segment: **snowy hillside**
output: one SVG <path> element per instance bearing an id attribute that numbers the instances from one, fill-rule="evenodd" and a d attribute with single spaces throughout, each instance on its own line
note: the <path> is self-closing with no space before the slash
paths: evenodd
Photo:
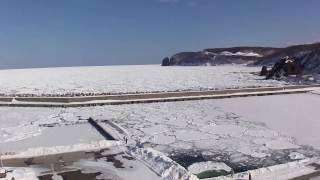
<path id="1" fill-rule="evenodd" d="M 252 63 L 256 61 L 260 58 L 264 56 L 269 55 L 282 48 L 262 47 L 232 47 L 230 48 L 217 48 L 205 49 L 201 51 L 195 52 L 180 52 L 175 54 L 169 58 L 169 57 L 163 59 L 162 64 L 164 66 L 199 66 L 210 65 L 233 64 L 248 64 Z"/>

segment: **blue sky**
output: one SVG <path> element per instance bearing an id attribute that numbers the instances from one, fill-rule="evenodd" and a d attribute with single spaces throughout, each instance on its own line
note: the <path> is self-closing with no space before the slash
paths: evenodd
<path id="1" fill-rule="evenodd" d="M 196 51 L 205 48 L 236 46 L 274 46 L 281 47 L 293 44 L 314 42 L 320 40 L 319 6 L 320 8 L 320 0 L 122 0 L 3 0 L 0 3 L 0 68 L 56 67 L 62 66 L 103 65 L 128 64 L 152 64 L 159 63 L 163 57 L 168 56 L 180 51 Z"/>

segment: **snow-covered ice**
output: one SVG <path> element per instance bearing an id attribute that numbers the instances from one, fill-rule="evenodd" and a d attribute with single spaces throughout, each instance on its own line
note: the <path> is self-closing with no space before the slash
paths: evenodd
<path id="1" fill-rule="evenodd" d="M 15 158 L 22 158 L 38 156 L 44 156 L 48 155 L 66 153 L 70 152 L 85 151 L 91 151 L 103 149 L 112 147 L 120 145 L 118 141 L 114 141 L 100 140 L 101 141 L 96 141 L 89 143 L 69 144 L 71 145 L 59 146 L 40 147 L 34 148 L 29 148 L 26 150 L 19 151 L 14 153 L 15 154 L 2 155 L 3 160 L 4 159 Z M 59 140 L 63 137 L 58 137 Z"/>
<path id="2" fill-rule="evenodd" d="M 320 127 L 319 118 L 320 96 L 315 94 L 307 93 L 309 94 L 281 95 L 254 97 L 223 99 L 216 100 L 213 104 L 234 113 L 248 121 L 266 124 L 266 126 L 290 136 L 292 136 L 296 139 L 298 144 L 307 145 L 320 149 L 320 140 L 319 131 Z"/>
<path id="3" fill-rule="evenodd" d="M 39 176 L 39 171 L 41 171 L 41 169 L 37 168 L 21 167 L 6 167 L 6 170 L 9 171 L 6 176 L 5 178 L 0 178 L 2 180 L 12 180 L 12 179 L 14 176 L 15 180 L 39 180 L 37 176 L 38 174 Z"/>
<path id="4" fill-rule="evenodd" d="M 73 162 L 69 168 L 73 168 L 82 169 L 82 172 L 97 172 L 102 173 L 96 179 L 129 180 L 133 179 L 150 180 L 150 179 L 157 180 L 164 179 L 158 174 L 155 171 L 147 166 L 146 166 L 144 162 L 139 160 L 123 151 L 125 147 L 122 148 L 115 148 L 107 149 L 102 151 L 96 152 L 96 155 L 94 159 L 80 159 L 79 161 Z"/>
<path id="5" fill-rule="evenodd" d="M 204 160 L 199 161 L 219 161 L 227 163 L 232 168 L 241 164 L 256 167 L 264 161 L 264 165 L 268 164 L 273 165 L 300 158 L 296 152 L 306 157 L 312 156 L 316 153 L 300 146 L 306 144 L 299 141 L 298 134 L 283 131 L 276 126 L 291 127 L 291 121 L 286 120 L 292 118 L 292 113 L 284 113 L 284 106 L 288 109 L 293 109 L 297 121 L 305 116 L 297 115 L 296 103 L 291 103 L 296 98 L 300 103 L 307 96 L 304 108 L 299 108 L 303 114 L 309 114 L 308 118 L 304 118 L 304 123 L 313 122 L 315 113 L 316 101 L 308 101 L 308 95 L 315 99 L 319 95 L 307 94 L 291 95 L 229 99 L 158 103 L 148 104 L 138 104 L 115 106 L 103 106 L 76 108 L 25 108 L 1 107 L 0 112 L 4 122 L 0 130 L 0 134 L 5 134 L 7 127 L 15 129 L 19 135 L 20 129 L 54 128 L 68 126 L 75 126 L 80 122 L 85 123 L 84 119 L 91 117 L 98 120 L 107 120 L 125 129 L 129 138 L 149 145 L 155 149 L 164 153 L 178 162 L 184 164 L 179 156 L 184 155 L 193 156 L 198 155 Z M 8 138 L 2 135 L 1 142 L 8 145 L 18 140 L 13 130 Z M 6 123 L 7 117 L 22 117 L 27 115 L 23 112 L 28 112 L 27 117 L 15 120 L 14 124 Z M 34 131 L 34 136 L 41 136 L 46 130 Z M 248 113 L 253 111 L 259 115 L 249 117 Z M 193 163 L 185 162 L 185 169 Z M 96 138 L 88 136 L 87 142 Z M 78 133 L 71 130 L 70 133 Z M 256 101 L 261 103 L 255 105 Z M 312 146 L 317 144 L 307 144 Z M 315 135 L 314 139 L 319 138 Z M 308 128 L 316 128 L 316 126 Z"/>
<path id="6" fill-rule="evenodd" d="M 296 179 L 294 178 L 301 179 L 307 179 L 314 180 L 319 179 L 319 173 L 318 168 L 313 166 L 314 165 L 318 166 L 320 162 L 318 158 L 307 158 L 305 159 L 291 162 L 267 167 L 265 167 L 236 174 L 232 176 L 222 176 L 213 178 L 205 179 L 208 180 L 235 180 L 233 179 L 242 180 L 247 180 L 248 178 L 249 173 L 251 174 L 252 178 L 252 179 L 263 180 L 273 180 L 278 179 L 276 180 Z M 317 173 L 313 175 L 315 177 L 305 178 L 296 178 L 298 177 L 309 174 L 313 174 L 311 173 Z"/>
<path id="7" fill-rule="evenodd" d="M 205 171 L 214 170 L 218 171 L 219 170 L 223 170 L 227 172 L 230 172 L 232 169 L 224 163 L 219 162 L 207 161 L 208 162 L 203 162 L 195 163 L 189 166 L 188 169 L 191 173 L 196 174 L 198 174 Z"/>
<path id="8" fill-rule="evenodd" d="M 30 138 L 26 137 L 23 139 L 7 139 L 5 143 L 0 143 L 0 147 L 1 151 L 6 152 L 13 152 L 25 150 L 29 148 L 44 147 L 58 146 L 62 146 L 74 144 L 84 144 L 103 140 L 103 138 L 93 127 L 88 124 L 73 124 L 75 125 L 61 126 L 54 127 L 48 128 L 43 128 L 39 133 L 35 134 Z M 10 137 L 14 137 L 13 133 Z M 56 138 L 57 136 L 62 138 Z"/>
<path id="9" fill-rule="evenodd" d="M 5 153 L 11 153 L 28 149 L 29 148 L 34 148 L 56 146 L 62 146 L 76 144 L 84 144 L 103 140 L 103 137 L 91 126 L 87 122 L 87 120 L 76 117 L 69 113 L 65 113 L 64 109 L 40 108 L 0 108 L 0 152 Z"/>
<path id="10" fill-rule="evenodd" d="M 293 152 L 291 153 L 290 153 L 289 157 L 293 160 L 299 160 L 307 158 L 302 154 L 297 152 Z"/>
<path id="11" fill-rule="evenodd" d="M 145 162 L 146 165 L 152 169 L 165 180 L 171 180 L 175 179 L 186 180 L 197 180 L 197 178 L 180 165 L 160 152 L 150 148 L 140 148 L 134 147 L 129 149 L 128 153 L 141 161 Z"/>
<path id="12" fill-rule="evenodd" d="M 135 162 L 129 160 L 121 159 L 127 165 L 127 169 L 114 169 L 109 162 L 103 161 L 81 160 L 72 165 L 89 170 L 98 170 L 120 174 L 123 179 L 137 178 L 144 175 L 153 179 L 159 179 L 154 172 L 167 179 L 181 177 L 197 179 L 191 173 L 197 174 L 207 170 L 219 170 L 240 172 L 269 165 L 277 165 L 266 169 L 260 169 L 252 172 L 255 177 L 269 177 L 263 174 L 271 169 L 274 174 L 270 174 L 270 179 L 286 171 L 278 169 L 289 167 L 297 172 L 302 163 L 303 159 L 318 156 L 320 148 L 318 132 L 320 128 L 317 116 L 317 109 L 320 105 L 320 96 L 315 93 L 289 95 L 239 98 L 145 104 L 138 104 L 115 106 L 104 106 L 73 108 L 35 108 L 0 107 L 0 152 L 5 154 L 2 158 L 22 158 L 68 152 L 98 150 L 102 148 L 123 148 L 120 142 L 103 140 L 102 136 L 89 126 L 86 119 L 91 117 L 103 124 L 107 120 L 123 130 L 123 135 L 110 124 L 103 126 L 119 138 L 126 135 L 129 139 L 129 144 L 135 141 L 143 144 L 144 148 L 132 148 L 128 153 L 140 160 Z M 44 94 L 105 93 L 125 93 L 194 90 L 217 89 L 266 86 L 282 86 L 287 83 L 281 81 L 265 80 L 250 73 L 260 71 L 259 67 L 248 67 L 236 65 L 197 67 L 162 67 L 158 65 L 142 65 L 136 66 L 75 67 L 67 68 L 0 70 L 0 94 L 29 94 L 40 95 Z M 38 174 L 38 169 L 28 168 L 12 168 L 8 178 L 13 175 L 23 180 L 35 178 Z M 224 52 L 228 55 L 258 56 L 258 54 L 237 52 L 232 54 Z M 288 164 L 288 162 L 297 160 L 300 162 Z M 303 172 L 314 172 L 306 168 Z M 276 164 L 287 163 L 286 166 Z M 129 170 L 132 164 L 134 170 Z"/>
<path id="13" fill-rule="evenodd" d="M 75 108 L 34 108 L 0 107 L 0 145 L 2 153 L 15 151 L 15 155 L 7 155 L 6 158 L 21 157 L 29 157 L 39 155 L 52 154 L 73 151 L 96 149 L 118 145 L 117 142 L 102 141 L 100 136 L 93 130 L 89 128 L 86 119 L 90 117 L 97 120 L 107 120 L 119 126 L 124 130 L 131 141 L 135 140 L 154 149 L 140 149 L 133 155 L 137 157 L 141 154 L 141 159 L 150 164 L 161 157 L 166 158 L 164 154 L 196 174 L 202 169 L 223 169 L 227 171 L 229 167 L 239 172 L 268 165 L 274 165 L 307 158 L 319 155 L 319 138 L 318 134 L 319 124 L 317 120 L 317 108 L 320 104 L 319 95 L 309 93 L 305 94 L 281 95 L 209 100 L 144 104 L 136 104 L 116 106 L 103 106 Z M 161 166 L 155 166 L 159 171 L 167 174 L 176 171 L 167 171 Z M 82 166 L 100 166 L 92 162 L 85 162 Z M 175 173 L 169 176 L 179 175 L 181 168 Z M 184 160 L 184 157 L 191 158 L 191 162 Z M 302 145 L 312 146 L 316 149 L 306 147 Z"/>
<path id="14" fill-rule="evenodd" d="M 123 163 L 124 168 L 116 168 L 111 164 L 114 162 L 110 162 L 103 160 L 105 159 L 100 159 L 96 161 L 92 160 L 87 160 L 83 159 L 77 162 L 73 163 L 72 167 L 80 168 L 90 172 L 90 171 L 94 172 L 99 171 L 97 172 L 103 173 L 96 178 L 99 179 L 113 179 L 130 180 L 134 179 L 145 180 L 159 180 L 163 179 L 147 167 L 141 162 L 138 161 L 134 159 L 133 160 L 129 160 L 124 158 L 120 155 L 118 155 L 114 157 L 119 160 Z M 110 178 L 112 177 L 117 177 L 115 178 Z"/>
<path id="15" fill-rule="evenodd" d="M 167 91 L 186 90 L 215 89 L 233 88 L 253 86 L 277 86 L 284 85 L 284 82 L 272 80 L 265 80 L 258 76 L 251 74 L 251 72 L 257 72 L 261 69 L 257 67 L 248 67 L 239 65 L 235 65 L 199 67 L 162 67 L 159 65 L 136 65 L 132 66 L 113 66 L 81 67 L 51 68 L 34 69 L 0 70 L 0 93 L 7 94 L 36 94 L 34 95 L 50 94 L 99 93 L 125 93 L 146 92 Z"/>

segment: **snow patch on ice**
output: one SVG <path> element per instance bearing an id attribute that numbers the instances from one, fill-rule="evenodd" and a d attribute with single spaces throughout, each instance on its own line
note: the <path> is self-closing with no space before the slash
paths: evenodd
<path id="1" fill-rule="evenodd" d="M 267 167 L 240 173 L 236 174 L 232 176 L 223 176 L 212 178 L 209 179 L 212 180 L 225 180 L 240 179 L 244 179 L 242 180 L 248 179 L 249 172 L 252 176 L 252 179 L 275 180 L 273 179 L 289 179 L 312 173 L 317 171 L 313 168 L 315 167 L 310 166 L 311 163 L 315 163 L 319 164 L 319 159 L 315 158 L 311 158 L 311 159 L 307 158 L 309 159 L 305 159 L 297 161 Z"/>
<path id="2" fill-rule="evenodd" d="M 232 169 L 224 163 L 220 162 L 208 161 L 207 162 L 203 162 L 195 163 L 189 166 L 188 169 L 191 173 L 196 174 L 198 174 L 205 171 L 213 170 L 220 171 L 218 170 L 223 170 L 229 172 L 231 172 Z"/>
<path id="3" fill-rule="evenodd" d="M 285 139 L 274 139 L 274 140 L 267 142 L 266 141 L 266 146 L 270 148 L 275 150 L 290 149 L 298 148 L 301 146 L 296 145 L 289 141 Z"/>
<path id="4" fill-rule="evenodd" d="M 64 180 L 62 176 L 54 174 L 51 178 L 54 180 Z"/>
<path id="5" fill-rule="evenodd" d="M 143 162 L 159 175 L 165 180 L 173 180 L 177 179 L 184 180 L 197 180 L 198 178 L 189 172 L 184 168 L 174 161 L 162 153 L 151 148 L 142 148 L 132 147 L 127 151 L 129 152 L 127 153 Z"/>
<path id="6" fill-rule="evenodd" d="M 12 180 L 13 177 L 16 180 L 39 180 L 37 176 L 38 176 L 40 172 L 40 168 L 37 170 L 33 168 L 21 167 L 6 167 L 4 168 L 8 171 L 6 177 L 4 178 L 0 178 L 0 179 L 5 180 Z"/>
<path id="7" fill-rule="evenodd" d="M 313 87 L 311 93 L 320 95 L 320 88 L 315 87 L 314 89 Z"/>
<path id="8" fill-rule="evenodd" d="M 296 152 L 291 152 L 289 155 L 290 159 L 295 160 L 305 159 L 306 158 L 303 154 Z"/>
<path id="9" fill-rule="evenodd" d="M 85 151 L 93 150 L 97 150 L 109 147 L 120 145 L 120 141 L 114 141 L 100 140 L 102 141 L 98 141 L 87 144 L 77 144 L 65 146 L 44 147 L 36 148 L 30 148 L 25 151 L 19 152 L 15 154 L 11 155 L 3 155 L 2 157 L 3 159 L 20 158 L 30 157 L 41 156 L 64 153 L 68 152 Z"/>

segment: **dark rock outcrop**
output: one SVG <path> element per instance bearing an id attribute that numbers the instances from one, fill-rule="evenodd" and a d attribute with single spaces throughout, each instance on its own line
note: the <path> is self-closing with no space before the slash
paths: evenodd
<path id="1" fill-rule="evenodd" d="M 169 66 L 170 64 L 170 59 L 167 57 L 162 60 L 162 64 L 160 65 L 165 66 Z"/>
<path id="2" fill-rule="evenodd" d="M 297 51 L 295 57 L 292 57 L 286 56 L 282 58 L 275 63 L 270 71 L 268 71 L 266 66 L 264 66 L 260 73 L 260 75 L 264 76 L 268 79 L 276 79 L 289 76 L 292 75 L 305 75 L 320 74 L 320 48 L 316 48 L 316 49 L 309 51 Z"/>
<path id="3" fill-rule="evenodd" d="M 314 50 L 303 54 L 301 56 L 297 57 L 300 63 L 303 67 L 303 70 L 304 74 L 320 74 L 320 48 Z"/>
<path id="4" fill-rule="evenodd" d="M 268 72 L 267 66 L 263 66 L 260 73 L 260 76 L 266 76 L 267 75 L 269 71 Z"/>
<path id="5" fill-rule="evenodd" d="M 260 75 L 265 76 L 268 78 L 278 78 L 292 75 L 307 74 L 320 74 L 320 43 L 314 43 L 312 44 L 306 44 L 291 46 L 284 48 L 260 47 L 242 47 L 222 48 L 204 49 L 203 51 L 195 52 L 184 52 L 178 53 L 169 58 L 163 59 L 162 64 L 164 66 L 200 66 L 209 65 L 232 64 L 245 64 L 263 66 Z M 273 66 L 269 72 L 267 67 L 269 67 Z"/>
<path id="6" fill-rule="evenodd" d="M 277 79 L 291 75 L 298 75 L 302 73 L 303 71 L 303 66 L 300 62 L 300 61 L 294 58 L 289 58 L 291 57 L 286 56 L 276 63 L 275 64 L 272 68 L 271 70 L 266 72 L 266 79 Z M 261 73 L 262 75 L 262 72 Z"/>
<path id="7" fill-rule="evenodd" d="M 272 53 L 268 55 L 262 57 L 257 60 L 254 64 L 255 65 L 263 65 L 268 66 L 273 65 L 277 62 L 282 58 L 287 56 L 292 57 L 300 57 L 313 51 L 317 49 L 320 49 L 320 43 L 315 43 L 311 44 L 306 44 L 291 46 L 285 48 L 281 48 L 277 49 Z"/>
<path id="8" fill-rule="evenodd" d="M 183 65 L 187 66 L 188 65 L 206 65 L 206 64 L 211 62 L 211 57 L 208 55 L 204 53 L 198 52 L 182 52 L 174 55 L 170 58 L 170 65 Z"/>

